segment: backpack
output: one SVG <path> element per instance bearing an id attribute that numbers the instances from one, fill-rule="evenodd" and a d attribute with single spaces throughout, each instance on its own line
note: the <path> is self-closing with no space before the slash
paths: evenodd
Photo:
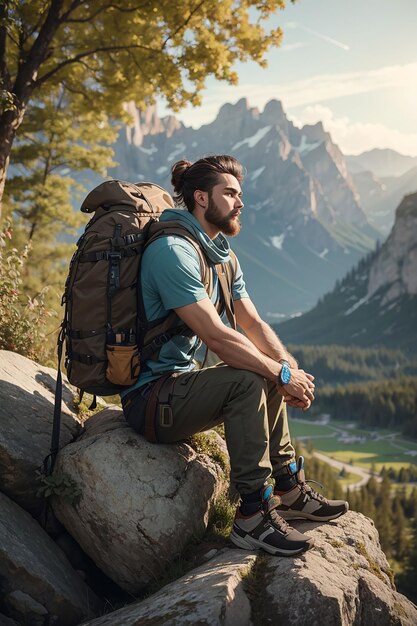
<path id="1" fill-rule="evenodd" d="M 199 257 L 202 281 L 210 297 L 213 290 L 212 275 L 206 258 L 196 238 L 179 223 L 172 221 L 158 222 L 164 209 L 175 207 L 169 193 L 158 185 L 149 183 L 134 183 L 112 180 L 103 183 L 89 193 L 81 206 L 81 211 L 94 214 L 78 241 L 76 250 L 71 260 L 62 300 L 64 315 L 58 339 L 58 368 L 51 453 L 44 461 L 44 473 L 51 473 L 59 445 L 59 437 L 62 390 L 61 361 L 65 344 L 65 366 L 69 382 L 79 389 L 81 399 L 85 391 L 95 396 L 90 409 L 96 408 L 96 395 L 113 395 L 127 389 L 138 380 L 141 364 L 150 358 L 156 358 L 162 346 L 176 334 L 189 335 L 195 334 L 184 324 L 178 325 L 178 318 L 173 310 L 164 318 L 149 323 L 146 317 L 140 285 L 140 269 L 143 250 L 158 237 L 174 234 L 187 239 L 194 247 Z M 224 308 L 231 325 L 236 328 L 233 306 L 232 289 L 237 264 L 235 255 L 231 255 L 231 263 L 215 265 L 220 287 L 220 296 L 217 307 L 219 314 Z"/>

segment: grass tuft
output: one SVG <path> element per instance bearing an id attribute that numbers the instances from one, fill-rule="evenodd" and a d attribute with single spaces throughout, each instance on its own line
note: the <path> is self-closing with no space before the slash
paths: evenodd
<path id="1" fill-rule="evenodd" d="M 360 542 L 356 544 L 356 552 L 364 557 L 367 561 L 371 572 L 386 584 L 387 584 L 386 578 L 383 573 L 377 562 L 369 555 L 364 544 Z"/>

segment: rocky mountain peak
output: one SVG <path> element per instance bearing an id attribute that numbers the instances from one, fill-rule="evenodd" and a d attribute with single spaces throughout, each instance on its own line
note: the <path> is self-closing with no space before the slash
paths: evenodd
<path id="1" fill-rule="evenodd" d="M 323 142 L 324 141 L 331 140 L 330 134 L 324 130 L 323 123 L 320 121 L 315 124 L 309 125 L 305 125 L 302 127 L 302 131 L 310 141 L 319 141 Z"/>
<path id="2" fill-rule="evenodd" d="M 288 122 L 281 101 L 274 99 L 266 104 L 262 114 L 262 118 L 266 123 L 280 125 L 284 119 L 287 124 Z"/>
<path id="3" fill-rule="evenodd" d="M 204 154 L 231 154 L 241 161 L 248 173 L 244 188 L 246 208 L 242 215 L 242 231 L 234 246 L 240 256 L 251 293 L 264 315 L 274 315 L 278 312 L 295 313 L 313 306 L 317 298 L 321 295 L 374 244 L 377 234 L 368 225 L 342 154 L 321 123 L 298 128 L 288 120 L 281 102 L 274 98 L 266 104 L 262 112 L 250 105 L 246 97 L 233 104 L 227 103 L 221 107 L 215 120 L 196 129 L 184 127 L 174 117 L 160 119 L 154 106 L 143 112 L 129 104 L 133 124 L 126 129 L 117 146 L 115 158 L 120 165 L 111 174 L 123 180 L 150 180 L 169 188 L 169 171 L 172 163 L 181 158 L 198 159 Z M 278 286 L 281 276 L 285 277 L 282 288 L 292 292 L 282 299 Z M 271 267 L 268 278 L 259 279 L 259 267 Z M 254 231 L 260 244 L 254 251 L 253 236 Z M 268 281 L 274 281 L 276 288 L 271 290 Z"/>
<path id="4" fill-rule="evenodd" d="M 409 217 L 412 218 L 417 218 L 417 193 L 412 193 L 414 194 L 409 194 L 405 196 L 400 204 L 397 209 L 396 214 L 396 219 L 399 220 L 405 219 Z"/>
<path id="5" fill-rule="evenodd" d="M 251 111 L 247 98 L 242 98 L 234 104 L 226 103 L 220 107 L 218 114 L 215 121 L 226 121 L 236 116 L 241 116 L 245 115 Z M 257 111 L 259 109 L 251 109 Z"/>
<path id="6" fill-rule="evenodd" d="M 124 108 L 131 118 L 133 122 L 126 127 L 126 137 L 128 145 L 141 146 L 145 136 L 152 136 L 164 133 L 167 137 L 171 137 L 174 132 L 180 129 L 183 125 L 176 117 L 172 115 L 160 118 L 158 114 L 156 105 L 150 105 L 144 110 L 138 109 L 135 103 L 132 101 L 124 104 Z"/>
<path id="7" fill-rule="evenodd" d="M 385 289 L 382 304 L 387 304 L 403 295 L 415 296 L 417 292 L 417 193 L 406 196 L 397 208 L 395 224 L 388 238 L 381 249 L 370 269 L 368 287 L 368 298 L 381 289 Z"/>

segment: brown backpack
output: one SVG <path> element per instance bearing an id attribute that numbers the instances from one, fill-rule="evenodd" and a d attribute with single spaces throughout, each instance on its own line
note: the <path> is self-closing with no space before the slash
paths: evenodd
<path id="1" fill-rule="evenodd" d="M 159 217 L 165 209 L 174 207 L 174 203 L 169 193 L 158 185 L 149 183 L 134 183 L 112 180 L 103 183 L 89 193 L 82 204 L 80 211 L 93 214 L 77 244 L 77 248 L 71 261 L 62 302 L 65 307 L 58 343 L 58 371 L 51 455 L 52 465 L 58 449 L 59 439 L 59 422 L 62 388 L 60 366 L 64 344 L 66 349 L 65 365 L 69 382 L 80 390 L 80 397 L 84 392 L 104 396 L 118 393 L 135 383 L 139 377 L 141 363 L 152 357 L 156 357 L 162 345 L 178 334 L 191 335 L 192 331 L 184 324 L 178 325 L 178 318 L 174 311 L 156 324 L 147 322 L 140 287 L 140 268 L 143 249 L 158 237 L 174 234 L 187 239 L 195 248 L 199 256 L 202 281 L 210 297 L 213 289 L 209 265 L 197 239 L 177 222 L 159 222 Z M 236 268 L 236 259 L 233 254 L 230 264 L 216 266 L 220 287 L 219 311 L 224 308 L 232 326 L 236 328 L 233 309 L 232 287 Z"/>

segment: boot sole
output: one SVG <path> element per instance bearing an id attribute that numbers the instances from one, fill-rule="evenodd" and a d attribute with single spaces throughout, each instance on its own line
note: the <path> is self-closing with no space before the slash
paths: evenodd
<path id="1" fill-rule="evenodd" d="M 305 546 L 295 549 L 287 549 L 289 550 L 274 547 L 257 540 L 251 537 L 247 539 L 235 534 L 233 530 L 229 539 L 238 547 L 247 550 L 262 549 L 267 552 L 276 556 L 295 556 L 304 552 L 313 546 L 313 541 L 310 537 Z"/>

